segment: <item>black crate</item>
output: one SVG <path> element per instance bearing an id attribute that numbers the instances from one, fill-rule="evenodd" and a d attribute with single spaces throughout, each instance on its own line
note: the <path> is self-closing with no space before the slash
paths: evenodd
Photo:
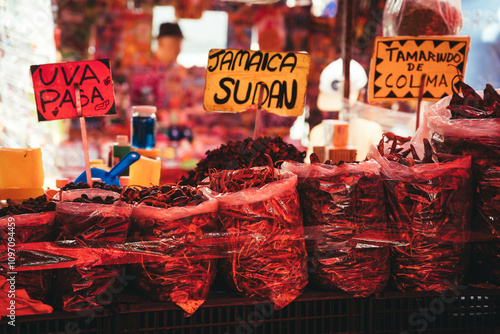
<path id="1" fill-rule="evenodd" d="M 155 303 L 122 305 L 115 307 L 115 333 L 154 334 L 227 334 L 237 334 L 241 333 L 264 334 L 274 333 L 285 334 L 357 333 L 364 333 L 365 311 L 365 299 L 352 297 L 341 293 L 315 292 L 305 292 L 293 302 L 280 310 L 274 310 L 272 304 L 261 299 L 252 299 L 237 297 L 211 297 L 190 317 L 185 317 L 183 311 L 173 303 Z"/>
<path id="2" fill-rule="evenodd" d="M 57 312 L 46 314 L 23 316 L 16 316 L 14 327 L 8 324 L 9 319 L 3 316 L 0 322 L 0 333 L 4 334 L 113 334 L 111 312 L 106 310 L 95 314 L 92 318 L 89 312 L 79 314 L 75 312 Z"/>
<path id="3" fill-rule="evenodd" d="M 387 334 L 396 333 L 400 334 L 415 333 L 431 333 L 440 334 L 449 333 L 478 334 L 482 333 L 495 334 L 500 334 L 500 290 L 474 290 L 457 288 L 459 289 L 450 289 L 442 293 L 418 292 L 411 293 L 395 292 L 385 292 L 381 295 L 369 299 L 369 321 L 367 333 L 376 334 L 374 333 Z"/>

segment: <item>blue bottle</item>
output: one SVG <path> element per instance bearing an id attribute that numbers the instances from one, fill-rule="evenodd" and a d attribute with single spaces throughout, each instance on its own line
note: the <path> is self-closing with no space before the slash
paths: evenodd
<path id="1" fill-rule="evenodd" d="M 132 108 L 133 112 L 132 117 L 132 146 L 136 148 L 147 149 L 151 149 L 155 147 L 156 141 L 157 130 L 156 119 L 156 110 L 157 110 L 155 106 L 133 106 Z"/>

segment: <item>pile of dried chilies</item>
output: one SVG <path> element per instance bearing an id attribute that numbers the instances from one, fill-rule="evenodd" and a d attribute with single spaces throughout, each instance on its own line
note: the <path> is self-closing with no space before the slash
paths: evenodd
<path id="1" fill-rule="evenodd" d="M 386 232 L 387 218 L 385 211 L 384 192 L 378 164 L 373 161 L 333 165 L 314 163 L 316 156 L 311 156 L 311 165 L 289 162 L 282 164 L 282 169 L 298 175 L 298 190 L 307 235 L 306 244 L 311 262 L 309 266 L 312 280 L 323 288 L 341 290 L 357 296 L 367 296 L 384 288 L 388 282 L 390 270 L 389 263 L 389 247 L 385 244 L 357 240 L 364 232 L 369 231 L 372 239 Z"/>
<path id="2" fill-rule="evenodd" d="M 166 301 L 173 301 L 182 308 L 191 316 L 206 299 L 211 285 L 216 275 L 216 262 L 218 255 L 218 247 L 211 240 L 211 233 L 218 231 L 217 220 L 217 202 L 208 198 L 198 189 L 187 186 L 169 186 L 165 185 L 140 189 L 130 189 L 124 192 L 125 200 L 132 200 L 140 204 L 134 208 L 131 217 L 131 228 L 128 240 L 134 242 L 134 248 L 140 251 L 161 253 L 164 257 L 163 261 L 133 264 L 129 265 L 132 275 L 136 277 L 134 282 L 138 288 L 153 300 Z"/>
<path id="3" fill-rule="evenodd" d="M 386 193 L 386 208 L 389 220 L 389 228 L 393 230 L 395 238 L 408 246 L 392 247 L 391 273 L 395 286 L 402 290 L 431 291 L 442 291 L 448 288 L 449 282 L 463 281 L 467 252 L 465 233 L 469 231 L 470 217 L 470 207 L 466 204 L 471 202 L 472 194 L 471 190 L 470 157 L 460 157 L 453 161 L 438 163 L 425 163 L 432 161 L 432 151 L 427 141 L 424 141 L 425 151 L 425 159 L 419 160 L 413 145 L 405 149 L 399 148 L 400 139 L 395 136 L 385 136 L 394 140 L 389 150 L 389 154 L 384 156 L 383 141 L 376 150 L 372 149 L 369 156 L 374 158 L 381 164 L 381 172 Z M 405 153 L 409 150 L 413 154 L 412 159 Z"/>
<path id="4" fill-rule="evenodd" d="M 274 304 L 276 310 L 284 307 L 300 295 L 307 283 L 306 252 L 304 238 L 304 231 L 296 186 L 297 178 L 293 173 L 276 171 L 271 164 L 270 166 L 210 173 L 209 182 L 211 190 L 220 193 L 217 197 L 219 204 L 219 217 L 223 235 L 221 246 L 222 259 L 219 267 L 223 277 L 234 290 L 248 296 L 259 296 L 269 298 Z"/>
<path id="5" fill-rule="evenodd" d="M 431 107 L 429 111 L 429 129 L 431 134 L 432 144 L 436 151 L 443 154 L 470 155 L 472 159 L 472 164 L 474 191 L 473 231 L 487 237 L 492 240 L 486 244 L 483 240 L 472 244 L 473 254 L 471 264 L 471 273 L 482 273 L 482 281 L 490 281 L 500 285 L 500 259 L 491 256 L 500 246 L 500 95 L 490 84 L 486 84 L 482 97 L 469 86 L 461 82 L 461 94 L 454 93 L 452 97 L 440 101 Z M 483 261 L 482 258 L 488 258 L 492 261 Z"/>

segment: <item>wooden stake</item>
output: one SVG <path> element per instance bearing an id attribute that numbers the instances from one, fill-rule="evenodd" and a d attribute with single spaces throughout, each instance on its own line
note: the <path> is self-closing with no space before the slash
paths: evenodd
<path id="1" fill-rule="evenodd" d="M 344 103 L 345 99 L 349 100 L 350 98 L 351 83 L 350 82 L 350 65 L 352 57 L 353 41 L 353 31 L 354 1 L 345 0 L 343 4 L 344 16 L 344 25 L 343 48 L 342 52 L 343 58 L 343 66 L 344 86 L 344 90 L 343 94 L 344 98 L 342 101 L 341 113 L 345 113 L 345 108 Z M 343 119 L 339 112 L 339 119 Z"/>
<path id="2" fill-rule="evenodd" d="M 415 131 L 417 131 L 419 126 L 420 118 L 420 114 L 421 104 L 423 97 L 425 83 L 426 75 L 425 73 L 423 74 L 422 74 L 420 83 L 418 99 L 416 115 L 416 127 Z"/>
<path id="3" fill-rule="evenodd" d="M 264 82 L 259 82 L 260 86 L 259 96 L 258 101 L 258 105 L 256 113 L 253 138 L 255 141 L 258 137 L 260 132 L 261 122 L 261 111 L 263 99 L 264 89 L 266 85 Z"/>
<path id="4" fill-rule="evenodd" d="M 74 85 L 75 91 L 75 95 L 77 111 L 79 117 L 81 129 L 82 137 L 83 149 L 84 153 L 85 165 L 87 183 L 92 189 L 92 178 L 91 174 L 88 147 L 88 142 L 86 128 L 85 117 L 82 116 L 81 99 L 79 86 L 76 82 Z"/>

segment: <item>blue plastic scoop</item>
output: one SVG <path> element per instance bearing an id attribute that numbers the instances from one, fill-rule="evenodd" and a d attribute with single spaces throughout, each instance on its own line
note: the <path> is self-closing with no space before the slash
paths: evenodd
<path id="1" fill-rule="evenodd" d="M 113 185 L 120 186 L 119 181 L 118 175 L 124 171 L 131 165 L 136 162 L 140 158 L 140 154 L 136 152 L 130 152 L 123 158 L 108 172 L 102 169 L 96 168 L 91 168 L 91 178 L 100 178 L 102 182 L 108 185 Z M 86 175 L 86 171 L 85 171 L 76 178 L 75 183 L 82 182 L 87 182 Z"/>

